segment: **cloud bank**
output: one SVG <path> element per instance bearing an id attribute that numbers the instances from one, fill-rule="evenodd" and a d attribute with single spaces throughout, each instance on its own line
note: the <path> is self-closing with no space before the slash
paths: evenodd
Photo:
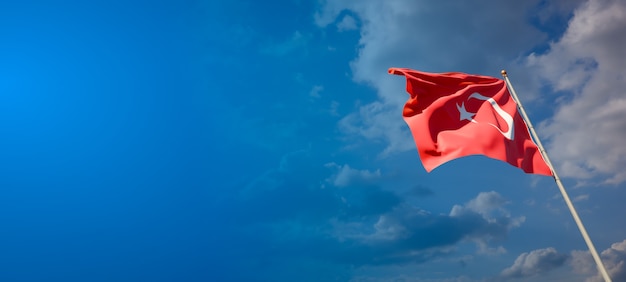
<path id="1" fill-rule="evenodd" d="M 609 275 L 613 281 L 626 281 L 626 240 L 612 244 L 611 247 L 601 252 L 601 258 Z M 601 282 L 605 280 L 602 277 L 598 272 L 594 261 L 591 255 L 588 251 L 572 251 L 572 265 L 575 271 L 580 274 L 597 274 L 585 280 L 588 282 Z"/>
<path id="2" fill-rule="evenodd" d="M 588 0 L 576 10 L 565 33 L 558 41 L 551 43 L 548 52 L 541 54 L 531 54 L 527 59 L 528 66 L 536 70 L 539 77 L 555 90 L 565 94 L 557 104 L 555 115 L 542 125 L 541 131 L 551 140 L 548 151 L 558 166 L 558 171 L 565 176 L 580 179 L 586 179 L 596 176 L 606 177 L 605 183 L 616 184 L 626 181 L 626 172 L 622 168 L 626 166 L 626 148 L 622 142 L 626 137 L 626 98 L 624 94 L 626 87 L 626 75 L 624 71 L 626 43 L 626 2 L 615 0 Z"/>
<path id="3" fill-rule="evenodd" d="M 348 115 L 340 122 L 339 126 L 343 133 L 350 136 L 360 136 L 372 141 L 380 140 L 386 144 L 381 156 L 413 149 L 414 145 L 411 137 L 401 117 L 401 108 L 407 98 L 404 89 L 404 82 L 387 74 L 388 67 L 406 67 L 435 72 L 460 71 L 498 75 L 500 69 L 508 65 L 511 60 L 521 55 L 519 50 L 528 50 L 547 37 L 528 23 L 522 11 L 529 11 L 539 1 L 519 1 L 515 2 L 483 1 L 478 5 L 474 3 L 443 3 L 428 1 L 353 1 L 329 0 L 323 2 L 322 7 L 315 16 L 316 23 L 321 27 L 334 26 L 338 28 L 345 26 L 346 13 L 358 19 L 360 33 L 358 56 L 351 63 L 354 81 L 373 86 L 377 91 L 379 100 L 359 106 L 358 111 Z"/>
<path id="4" fill-rule="evenodd" d="M 515 261 L 513 265 L 505 269 L 501 273 L 501 277 L 505 279 L 514 278 L 524 278 L 531 277 L 546 273 L 563 265 L 567 261 L 568 255 L 559 253 L 552 247 L 549 248 L 534 250 L 528 253 L 522 253 Z"/>
<path id="5" fill-rule="evenodd" d="M 307 149 L 285 155 L 276 169 L 272 169 L 261 175 L 242 190 L 233 192 L 227 206 L 220 208 L 230 224 L 222 225 L 222 230 L 236 244 L 220 247 L 226 249 L 225 262 L 229 258 L 250 257 L 252 261 L 242 261 L 239 266 L 254 270 L 264 263 L 253 258 L 271 257 L 271 265 L 259 271 L 259 278 L 276 272 L 277 267 L 300 269 L 304 275 L 310 275 L 310 280 L 323 279 L 306 266 L 327 264 L 337 273 L 349 273 L 356 267 L 392 267 L 409 264 L 420 264 L 435 259 L 459 255 L 457 249 L 475 246 L 475 255 L 497 255 L 507 252 L 499 243 L 506 238 L 511 230 L 520 226 L 524 221 L 524 216 L 512 216 L 506 208 L 509 202 L 496 192 L 482 192 L 463 204 L 453 205 L 448 213 L 436 213 L 419 207 L 397 194 L 378 185 L 381 175 L 379 170 L 356 169 L 346 165 L 317 163 Z M 422 187 L 418 192 L 422 195 L 430 195 L 432 191 Z M 233 279 L 245 279 L 239 274 L 232 274 Z"/>
<path id="6" fill-rule="evenodd" d="M 373 86 L 377 90 L 378 100 L 359 106 L 358 110 L 344 117 L 339 124 L 340 130 L 347 136 L 365 138 L 371 142 L 382 141 L 385 147 L 379 156 L 384 157 L 394 153 L 413 149 L 414 145 L 400 114 L 405 99 L 404 83 L 386 73 L 388 67 L 406 67 L 433 72 L 458 71 L 498 76 L 499 69 L 506 68 L 516 73 L 516 87 L 528 94 L 521 100 L 544 96 L 538 95 L 542 83 L 560 96 L 548 96 L 546 103 L 554 104 L 554 115 L 539 125 L 540 136 L 547 141 L 548 151 L 562 176 L 584 180 L 599 176 L 607 178 L 603 183 L 616 184 L 626 181 L 626 172 L 620 169 L 626 165 L 626 148 L 621 143 L 626 137 L 626 99 L 624 93 L 626 82 L 624 71 L 626 40 L 626 2 L 615 0 L 569 1 L 564 3 L 482 1 L 479 6 L 468 3 L 443 4 L 425 1 L 358 1 L 326 0 L 315 16 L 315 22 L 321 27 L 358 28 L 360 32 L 358 55 L 351 63 L 354 81 Z M 556 19 L 564 21 L 575 6 L 574 14 L 559 39 L 546 46 L 542 45 L 548 35 L 535 28 Z M 357 19 L 359 26 L 352 25 L 351 19 Z M 491 9 L 482 9 L 481 5 L 489 5 Z M 531 25 L 528 19 L 533 19 L 536 23 Z"/>

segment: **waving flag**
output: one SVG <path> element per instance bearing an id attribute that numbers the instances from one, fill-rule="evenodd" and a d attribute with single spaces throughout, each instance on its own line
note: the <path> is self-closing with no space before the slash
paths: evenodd
<path id="1" fill-rule="evenodd" d="M 541 155 L 538 148 L 531 138 L 527 127 L 517 110 L 517 105 L 510 95 L 504 80 L 486 76 L 470 75 L 462 73 L 447 73 L 435 74 L 400 68 L 390 68 L 388 73 L 405 76 L 407 80 L 406 90 L 411 95 L 404 107 L 403 116 L 411 131 L 424 167 L 428 172 L 448 161 L 470 155 L 484 155 L 491 158 L 501 160 L 519 168 L 528 173 L 552 176 L 551 171 Z"/>

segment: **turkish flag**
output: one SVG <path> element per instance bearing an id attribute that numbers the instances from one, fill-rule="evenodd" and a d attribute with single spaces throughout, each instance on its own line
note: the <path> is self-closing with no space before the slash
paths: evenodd
<path id="1" fill-rule="evenodd" d="M 516 103 L 509 93 L 505 81 L 493 77 L 463 74 L 455 72 L 436 74 L 401 68 L 390 68 L 388 73 L 405 76 L 407 80 L 406 90 L 411 95 L 404 107 L 403 116 L 411 131 L 424 167 L 428 172 L 448 161 L 470 155 L 483 155 L 506 162 L 528 173 L 552 176 L 551 171 L 541 155 L 537 146 L 531 139 L 528 128 L 518 112 Z"/>

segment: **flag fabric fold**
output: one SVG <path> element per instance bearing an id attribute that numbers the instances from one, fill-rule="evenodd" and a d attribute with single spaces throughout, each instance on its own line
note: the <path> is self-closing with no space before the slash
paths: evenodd
<path id="1" fill-rule="evenodd" d="M 552 176 L 552 172 L 542 157 L 537 146 L 531 138 L 526 124 L 518 112 L 517 105 L 508 90 L 505 81 L 494 77 L 474 75 L 455 72 L 435 74 L 402 68 L 390 68 L 388 73 L 407 77 L 406 89 L 410 96 L 403 109 L 403 116 L 411 131 L 424 167 L 429 172 L 441 165 L 456 158 L 473 155 L 482 155 L 506 162 L 528 173 Z"/>

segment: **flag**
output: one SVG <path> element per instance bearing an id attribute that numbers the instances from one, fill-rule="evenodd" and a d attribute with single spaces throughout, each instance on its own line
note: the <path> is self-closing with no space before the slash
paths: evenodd
<path id="1" fill-rule="evenodd" d="M 552 172 L 542 157 L 537 146 L 531 138 L 526 124 L 518 112 L 517 105 L 508 90 L 505 81 L 492 77 L 466 74 L 456 72 L 435 74 L 402 68 L 389 68 L 389 74 L 404 75 L 407 80 L 406 89 L 410 96 L 403 109 L 403 116 L 411 131 L 424 167 L 429 172 L 441 165 L 456 158 L 472 155 L 482 155 L 506 162 L 528 173 L 552 176 Z"/>

